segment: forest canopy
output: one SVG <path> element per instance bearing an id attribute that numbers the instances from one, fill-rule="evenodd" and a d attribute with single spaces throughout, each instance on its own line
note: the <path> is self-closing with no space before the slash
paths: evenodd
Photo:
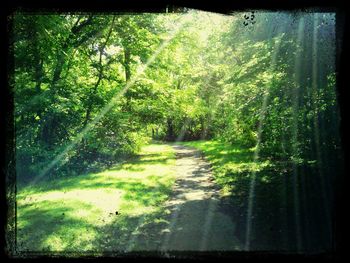
<path id="1" fill-rule="evenodd" d="M 113 14 L 63 13 L 41 14 L 18 12 L 12 15 L 11 51 L 15 69 L 10 76 L 9 86 L 13 87 L 14 103 L 16 183 L 18 187 L 18 209 L 21 246 L 25 248 L 64 250 L 74 246 L 78 251 L 98 246 L 102 250 L 119 248 L 130 242 L 134 229 L 145 231 L 149 243 L 159 245 L 158 237 L 148 235 L 151 223 L 171 224 L 164 204 L 171 196 L 176 177 L 186 174 L 185 168 L 198 177 L 186 191 L 200 189 L 202 181 L 213 181 L 220 189 L 220 202 L 230 205 L 231 226 L 238 224 L 235 234 L 245 245 L 245 249 L 283 248 L 289 251 L 308 249 L 313 251 L 332 248 L 335 181 L 342 170 L 342 152 L 339 131 L 340 122 L 337 96 L 336 43 L 336 13 L 318 12 L 280 12 L 248 11 L 224 15 L 186 9 L 183 13 L 117 13 Z M 187 165 L 175 173 L 181 158 L 187 158 Z M 143 226 L 138 223 L 143 213 L 147 215 Z M 203 195 L 196 210 L 207 202 Z M 45 225 L 45 230 L 37 233 L 38 225 Z M 121 208 L 121 217 L 115 209 L 117 203 Z M 111 233 L 116 233 L 108 244 Z"/>
<path id="2" fill-rule="evenodd" d="M 326 162 L 325 158 L 314 153 L 336 151 L 339 146 L 339 140 L 336 136 L 338 124 L 335 85 L 335 15 L 331 13 L 292 13 L 252 12 L 235 14 L 228 16 L 196 11 L 189 11 L 185 13 L 165 14 L 118 14 L 114 15 L 70 14 L 33 14 L 19 13 L 14 15 L 12 36 L 15 67 L 12 83 L 15 89 L 15 112 L 17 173 L 19 177 L 31 178 L 44 169 L 50 166 L 50 175 L 77 172 L 92 169 L 95 165 L 112 161 L 137 152 L 141 144 L 151 139 L 174 141 L 217 138 L 230 144 L 238 142 L 250 146 L 258 145 L 261 156 L 281 160 L 297 162 Z"/>

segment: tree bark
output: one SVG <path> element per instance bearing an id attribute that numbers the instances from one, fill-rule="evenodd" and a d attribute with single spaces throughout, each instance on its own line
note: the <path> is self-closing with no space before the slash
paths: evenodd
<path id="1" fill-rule="evenodd" d="M 89 99 L 89 103 L 87 108 L 84 122 L 83 127 L 86 127 L 89 121 L 93 106 L 93 96 L 96 94 L 97 90 L 98 87 L 103 77 L 103 73 L 104 67 L 102 63 L 102 56 L 105 48 L 108 42 L 113 29 L 114 24 L 115 20 L 115 17 L 113 17 L 111 25 L 109 30 L 107 34 L 105 42 L 103 43 L 99 50 L 100 52 L 99 57 L 98 78 L 91 92 L 88 101 Z"/>
<path id="2" fill-rule="evenodd" d="M 65 62 L 66 53 L 72 48 L 77 48 L 84 43 L 94 35 L 99 29 L 94 29 L 84 34 L 82 33 L 85 28 L 93 23 L 93 15 L 90 15 L 87 19 L 81 22 L 81 17 L 78 18 L 76 22 L 71 29 L 69 35 L 64 42 L 61 47 L 57 54 L 56 64 L 53 73 L 50 85 L 50 90 L 52 103 L 55 103 L 55 98 L 58 91 L 58 82 L 61 78 L 61 76 Z M 52 144 L 55 128 L 51 126 L 58 123 L 57 117 L 51 113 L 48 113 L 45 117 L 46 120 L 43 120 L 43 124 L 41 136 L 42 141 L 48 145 Z"/>
<path id="3" fill-rule="evenodd" d="M 98 30 L 92 30 L 92 31 L 81 36 L 81 38 L 78 37 L 78 34 L 82 32 L 84 28 L 85 28 L 89 25 L 92 24 L 93 20 L 92 21 L 93 16 L 91 14 L 86 20 L 80 23 L 81 18 L 78 18 L 76 22 L 72 28 L 70 33 L 69 35 L 63 44 L 60 50 L 57 55 L 57 60 L 51 83 L 51 88 L 54 93 L 56 92 L 56 85 L 61 76 L 61 75 L 65 61 L 65 55 L 71 47 L 77 48 L 85 42 L 94 35 L 97 31 Z"/>
<path id="4" fill-rule="evenodd" d="M 41 86 L 44 74 L 43 69 L 43 61 L 40 57 L 40 50 L 39 43 L 37 35 L 37 30 L 34 31 L 36 32 L 33 32 L 33 39 L 34 53 L 35 73 L 35 88 L 36 94 L 37 96 L 41 94 Z M 42 114 L 41 107 L 38 107 L 38 109 L 36 113 L 39 117 L 40 119 Z M 36 28 L 36 24 L 35 27 Z"/>
<path id="5" fill-rule="evenodd" d="M 167 120 L 167 134 L 166 139 L 169 141 L 173 141 L 175 136 L 174 135 L 174 129 L 173 120 L 169 118 Z"/>
<path id="6" fill-rule="evenodd" d="M 125 79 L 127 83 L 129 81 L 131 77 L 130 64 L 130 57 L 131 59 L 130 49 L 128 47 L 124 47 L 124 63 L 125 75 Z"/>

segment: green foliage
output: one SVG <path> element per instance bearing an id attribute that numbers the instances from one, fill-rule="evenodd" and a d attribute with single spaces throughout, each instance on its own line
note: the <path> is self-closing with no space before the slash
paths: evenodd
<path id="1" fill-rule="evenodd" d="M 175 162 L 175 157 L 172 147 L 165 145 L 149 145 L 142 149 L 139 156 L 119 164 L 99 173 L 94 173 L 62 179 L 55 179 L 48 181 L 43 181 L 34 186 L 28 185 L 20 188 L 17 194 L 17 248 L 19 253 L 36 252 L 52 254 L 57 253 L 63 255 L 67 253 L 79 254 L 80 253 L 96 255 L 108 251 L 117 251 L 127 249 L 136 227 L 144 234 L 149 233 L 147 227 L 149 223 L 153 224 L 165 216 L 164 211 L 160 209 L 160 205 L 167 199 L 171 191 L 171 187 L 174 181 L 173 166 Z M 154 245 L 152 239 L 148 239 L 147 243 L 149 246 Z M 166 220 L 163 224 L 170 224 Z"/>
<path id="2" fill-rule="evenodd" d="M 28 245 L 32 240 L 28 234 L 39 226 L 47 225 L 43 233 L 35 233 L 33 239 L 40 240 L 40 249 L 63 250 L 72 246 L 77 236 L 76 249 L 93 247 L 92 239 L 100 244 L 115 225 L 94 228 L 89 235 L 78 235 L 96 224 L 101 213 L 94 205 L 69 200 L 69 204 L 45 199 L 53 194 L 50 187 L 73 191 L 85 187 L 107 197 L 110 185 L 126 192 L 122 203 L 127 215 L 119 220 L 113 233 L 126 233 L 125 229 L 136 226 L 141 217 L 133 214 L 134 210 L 153 208 L 164 201 L 173 181 L 165 172 L 164 179 L 148 174 L 144 184 L 130 177 L 151 169 L 166 169 L 173 156 L 166 148 L 161 155 L 155 153 L 140 158 L 135 157 L 151 139 L 173 141 L 188 141 L 184 144 L 201 149 L 212 164 L 216 182 L 221 186 L 222 195 L 234 199 L 234 207 L 246 207 L 252 176 L 257 178 L 257 193 L 273 221 L 273 214 L 266 205 L 292 207 L 296 188 L 289 188 L 299 180 L 305 183 L 301 191 L 314 193 L 313 187 L 322 186 L 324 203 L 332 201 L 328 188 L 337 172 L 341 160 L 335 66 L 335 16 L 330 13 L 314 13 L 262 12 L 238 13 L 227 16 L 196 11 L 181 14 L 127 14 L 105 15 L 70 14 L 38 15 L 18 12 L 13 15 L 13 30 L 10 40 L 13 45 L 14 71 L 10 78 L 14 91 L 14 111 L 16 150 L 16 169 L 19 186 L 24 187 L 37 178 L 40 186 L 27 187 L 19 194 L 20 227 L 27 230 L 22 239 Z M 33 207 L 28 204 L 25 195 L 35 193 L 44 198 Z M 75 211 L 80 205 L 87 211 L 91 221 L 79 219 Z M 128 236 L 122 236 L 108 248 L 127 242 Z M 64 209 L 68 211 L 65 226 L 59 227 Z M 51 234 L 44 240 L 45 234 L 58 231 L 63 238 Z M 155 209 L 149 216 L 152 220 L 160 214 Z M 305 201 L 304 212 L 312 206 Z M 278 198 L 286 200 L 286 204 L 278 203 Z M 107 173 L 96 173 L 112 167 Z M 40 215 L 31 222 L 33 215 Z M 310 194 L 311 200 L 319 200 Z M 106 235 L 98 235 L 101 229 Z M 113 166 L 126 160 L 123 165 Z M 57 207 L 50 210 L 46 206 Z"/>
<path id="3" fill-rule="evenodd" d="M 241 197 L 240 201 L 244 203 L 249 190 L 249 183 L 253 174 L 267 169 L 273 165 L 268 161 L 258 161 L 254 160 L 254 148 L 248 148 L 239 144 L 229 145 L 223 142 L 215 141 L 197 141 L 193 142 L 181 142 L 180 144 L 197 148 L 201 150 L 208 161 L 211 163 L 214 175 L 215 181 L 221 188 L 221 193 L 223 196 L 228 195 L 239 195 L 245 193 Z M 258 178 L 262 180 L 264 178 Z"/>
<path id="4" fill-rule="evenodd" d="M 100 110 L 107 105 L 116 94 L 122 90 L 125 83 L 124 75 L 125 61 L 119 56 L 127 49 L 132 49 L 133 60 L 128 61 L 131 75 L 139 60 L 143 61 L 151 54 L 153 46 L 158 43 L 157 37 L 154 33 L 157 26 L 152 24 L 154 15 L 134 16 L 54 15 L 35 15 L 18 13 L 14 17 L 14 30 L 13 34 L 15 62 L 14 82 L 15 90 L 15 109 L 18 174 L 20 178 L 32 177 L 58 156 L 60 152 L 71 144 L 76 144 L 75 140 L 88 124 L 100 114 Z M 126 101 L 121 99 L 115 110 L 106 114 L 65 156 L 60 163 L 61 167 L 57 170 L 53 169 L 51 173 L 66 173 L 72 169 L 80 172 L 99 162 L 108 163 L 137 152 L 142 144 L 147 143 L 149 135 L 144 132 L 145 122 L 140 122 L 139 118 L 144 118 L 144 108 L 149 105 L 144 101 L 144 107 L 139 107 L 139 102 L 147 98 L 153 88 L 147 83 L 137 82 L 125 95 Z M 124 31 L 119 29 L 131 30 L 139 42 L 131 41 Z M 131 106 L 123 113 L 123 108 L 130 102 Z M 150 119 L 154 112 L 146 113 Z"/>
<path id="5" fill-rule="evenodd" d="M 321 163 L 326 156 L 315 156 L 314 152 L 336 151 L 339 147 L 339 139 L 332 136 L 338 126 L 334 66 L 334 22 L 331 14 L 325 14 L 255 13 L 255 23 L 244 26 L 239 15 L 223 16 L 193 11 L 187 14 L 159 15 L 152 14 L 96 15 L 34 15 L 22 13 L 15 14 L 13 35 L 15 63 L 14 81 L 15 93 L 15 113 L 18 171 L 33 175 L 57 156 L 62 149 L 73 143 L 82 131 L 88 127 L 88 131 L 67 154 L 65 165 L 82 171 L 86 163 L 109 163 L 137 152 L 141 145 L 151 138 L 174 141 L 216 138 L 233 145 L 240 144 L 250 147 L 257 147 L 261 158 L 300 162 L 316 161 Z M 102 112 L 115 98 L 116 104 L 107 112 Z M 151 57 L 155 60 L 139 74 Z M 178 32 L 169 38 L 169 33 L 178 27 Z M 89 128 L 95 118 L 100 119 Z M 151 56 L 156 52 L 160 52 L 155 58 Z"/>

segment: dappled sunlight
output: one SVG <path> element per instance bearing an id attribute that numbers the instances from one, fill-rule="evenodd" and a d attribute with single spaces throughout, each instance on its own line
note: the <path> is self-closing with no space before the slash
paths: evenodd
<path id="1" fill-rule="evenodd" d="M 204 194 L 205 192 L 201 190 L 196 190 L 198 191 L 193 191 L 189 193 L 184 193 L 183 196 L 185 199 L 190 201 L 193 200 L 201 200 L 205 199 Z"/>
<path id="2" fill-rule="evenodd" d="M 17 218 L 18 238 L 21 250 L 38 251 L 87 251 L 96 249 L 96 242 L 109 234 L 111 225 L 115 228 L 122 227 L 124 233 L 131 233 L 137 225 L 147 219 L 124 221 L 129 217 L 140 217 L 151 216 L 157 212 L 159 204 L 166 200 L 170 192 L 170 188 L 174 181 L 174 175 L 171 168 L 174 163 L 174 155 L 170 146 L 164 145 L 146 146 L 138 159 L 132 160 L 135 166 L 142 167 L 143 171 L 135 171 L 128 169 L 129 163 L 123 164 L 125 168 L 92 174 L 82 175 L 77 177 L 62 179 L 57 182 L 52 181 L 50 185 L 46 182 L 23 189 L 17 194 Z M 157 153 L 159 164 L 156 159 L 151 163 L 143 163 L 143 156 L 152 153 Z M 162 163 L 160 156 L 169 158 L 169 163 Z M 117 236 L 114 242 L 120 246 L 121 238 Z M 118 247 L 108 248 L 112 250 L 118 250 Z M 102 246 L 111 246 L 107 244 Z"/>
<path id="3" fill-rule="evenodd" d="M 225 15 L 178 7 L 164 14 L 148 13 L 70 14 L 40 15 L 18 12 L 12 18 L 11 36 L 13 46 L 14 70 L 9 74 L 14 92 L 15 162 L 9 162 L 8 182 L 15 176 L 17 181 L 6 188 L 10 206 L 7 225 L 10 254 L 18 256 L 43 255 L 85 256 L 118 255 L 138 251 L 157 251 L 164 255 L 173 251 L 194 251 L 275 250 L 293 252 L 314 251 L 333 248 L 333 205 L 336 198 L 334 184 L 343 169 L 343 151 L 338 129 L 340 122 L 337 88 L 338 78 L 335 62 L 339 60 L 336 50 L 342 47 L 335 40 L 341 33 L 336 26 L 336 14 L 311 10 L 301 10 L 295 13 L 246 10 Z"/>
<path id="4" fill-rule="evenodd" d="M 99 112 L 78 134 L 74 137 L 72 141 L 67 144 L 61 152 L 57 155 L 55 157 L 32 181 L 31 184 L 35 184 L 56 166 L 62 166 L 66 161 L 66 157 L 69 152 L 76 147 L 76 146 L 93 128 L 103 117 L 115 107 L 118 102 L 132 85 L 134 85 L 138 79 L 142 76 L 148 67 L 155 61 L 158 56 L 171 42 L 176 36 L 183 29 L 186 24 L 190 22 L 192 16 L 191 12 L 188 14 L 183 14 L 177 22 L 173 24 L 173 29 L 168 33 L 166 38 L 158 47 L 154 52 L 147 60 L 146 62 L 139 67 L 135 75 L 133 75 L 132 79 L 127 79 L 125 86 L 117 92 L 114 95 L 110 100 Z"/>
<path id="5" fill-rule="evenodd" d="M 196 147 L 202 150 L 206 154 L 205 158 L 210 162 L 216 166 L 214 168 L 216 171 L 215 175 L 219 181 L 221 177 L 227 177 L 228 174 L 231 177 L 227 179 L 234 181 L 236 176 L 242 173 L 248 176 L 250 176 L 252 172 L 257 172 L 267 168 L 271 166 L 271 162 L 268 160 L 259 161 L 261 160 L 254 160 L 254 153 L 256 147 L 249 148 L 238 145 L 231 145 L 223 143 L 216 141 L 197 141 L 193 142 L 186 142 L 180 143 L 189 146 Z"/>
<path id="6" fill-rule="evenodd" d="M 266 209 L 262 211 L 269 211 L 272 197 L 281 193 L 275 190 L 281 188 L 279 185 L 283 184 L 281 173 L 269 160 L 254 160 L 254 151 L 256 147 L 249 148 L 237 145 L 229 145 L 225 143 L 217 141 L 198 141 L 196 142 L 182 142 L 181 144 L 195 147 L 202 150 L 207 160 L 212 164 L 215 182 L 220 186 L 220 197 L 223 202 L 222 210 L 231 215 L 232 219 L 240 226 L 236 231 L 241 243 L 240 249 L 244 249 L 243 245 L 246 240 L 246 230 L 247 222 L 246 218 L 247 214 L 247 200 L 249 196 L 249 187 L 253 173 L 255 176 L 256 184 L 259 197 L 259 207 L 256 209 Z M 272 222 L 270 213 L 265 215 Z M 263 226 L 261 232 L 265 233 L 265 229 Z M 194 194 L 194 199 L 198 200 Z M 269 225 L 266 221 L 264 224 Z M 191 181 L 191 178 L 186 179 Z"/>
<path id="7" fill-rule="evenodd" d="M 154 174 L 154 170 L 160 175 L 162 175 L 169 172 L 168 165 L 174 164 L 174 156 L 171 150 L 163 145 L 148 145 L 143 148 L 143 151 L 134 162 L 131 158 L 131 160 L 124 164 L 119 164 L 106 171 L 99 173 L 98 176 L 103 176 L 103 178 L 107 178 L 112 179 L 113 177 L 124 178 L 146 177 Z M 148 169 L 151 165 L 152 169 Z"/>
<path id="8" fill-rule="evenodd" d="M 86 189 L 73 190 L 65 192 L 59 191 L 52 191 L 40 194 L 32 195 L 30 199 L 19 200 L 18 205 L 34 204 L 39 203 L 43 201 L 58 201 L 64 204 L 70 202 L 78 201 L 86 203 L 96 207 L 103 211 L 107 211 L 111 212 L 116 211 L 119 204 L 120 197 L 122 194 L 122 192 L 112 188 L 107 189 L 100 189 L 96 190 Z M 76 213 L 81 215 L 81 211 L 85 210 L 78 209 Z"/>
<path id="9" fill-rule="evenodd" d="M 75 200 L 64 202 L 57 200 L 45 201 L 29 206 L 19 205 L 17 211 L 17 239 L 20 251 L 43 251 L 47 250 L 56 251 L 62 249 L 72 248 L 82 240 L 96 235 L 93 219 L 97 220 L 97 218 L 100 214 L 101 210 L 89 204 Z M 81 219 L 78 215 L 79 211 L 83 210 L 86 214 Z M 80 235 L 85 232 L 87 236 Z"/>
<path id="10" fill-rule="evenodd" d="M 42 246 L 43 248 L 47 247 L 51 251 L 59 252 L 80 251 L 85 251 L 94 250 L 93 241 L 100 234 L 97 228 L 92 225 L 88 227 L 86 226 L 82 226 L 81 222 L 77 222 L 73 224 L 65 224 L 63 221 L 60 228 L 50 235 L 43 241 Z"/>

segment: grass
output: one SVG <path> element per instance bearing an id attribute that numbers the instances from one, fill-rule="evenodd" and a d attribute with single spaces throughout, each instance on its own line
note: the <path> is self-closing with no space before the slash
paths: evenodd
<path id="1" fill-rule="evenodd" d="M 241 242 L 245 241 L 250 183 L 253 173 L 256 177 L 255 194 L 253 201 L 252 226 L 251 249 L 256 250 L 280 251 L 286 250 L 290 252 L 296 251 L 297 238 L 296 213 L 300 221 L 301 232 L 300 234 L 303 241 L 303 248 L 313 252 L 326 251 L 330 248 L 331 240 L 327 228 L 327 218 L 321 204 L 323 203 L 319 180 L 318 170 L 312 165 L 297 166 L 294 171 L 290 162 L 279 162 L 260 159 L 254 162 L 254 148 L 248 148 L 238 144 L 232 145 L 217 141 L 192 141 L 190 142 L 179 142 L 179 144 L 196 148 L 202 151 L 205 157 L 211 164 L 215 181 L 221 188 L 221 197 L 224 211 L 230 215 L 237 224 L 237 235 Z M 298 198 L 299 212 L 295 211 L 297 197 Z M 300 183 L 295 186 L 294 181 L 295 175 Z M 298 197 L 295 196 L 295 191 L 298 191 Z"/>
<path id="2" fill-rule="evenodd" d="M 42 182 L 34 186 L 19 187 L 17 195 L 17 252 L 24 255 L 37 253 L 51 255 L 55 253 L 74 255 L 100 255 L 106 252 L 121 253 L 126 250 L 142 250 L 157 247 L 159 240 L 158 230 L 169 227 L 168 213 L 162 205 L 169 195 L 175 179 L 174 169 L 175 163 L 175 154 L 171 146 L 158 143 L 144 147 L 139 156 L 128 160 L 100 173 L 93 173 Z M 202 150 L 205 157 L 211 164 L 215 181 L 221 187 L 222 211 L 229 214 L 237 225 L 235 234 L 244 244 L 247 218 L 247 205 L 249 197 L 249 187 L 252 175 L 256 175 L 255 197 L 252 218 L 252 232 L 251 249 L 256 250 L 283 250 L 294 251 L 296 244 L 296 235 L 293 175 L 287 164 L 278 164 L 263 160 L 254 161 L 254 148 L 248 148 L 238 144 L 232 145 L 217 141 L 193 141 L 177 143 Z M 313 168 L 301 167 L 296 171 L 300 185 L 300 218 L 306 247 L 323 249 L 329 247 L 327 234 L 324 228 L 324 213 L 321 202 L 317 181 L 318 177 Z"/>
<path id="3" fill-rule="evenodd" d="M 285 179 L 288 175 L 276 165 L 268 160 L 254 160 L 254 154 L 255 148 L 249 148 L 239 144 L 230 144 L 218 141 L 191 141 L 189 142 L 179 142 L 179 144 L 196 148 L 202 151 L 205 157 L 210 163 L 212 167 L 214 179 L 221 189 L 221 198 L 223 205 L 223 210 L 231 216 L 238 226 L 236 234 L 243 244 L 245 241 L 245 235 L 247 220 L 247 213 L 251 178 L 255 174 L 256 180 L 255 195 L 253 213 L 252 249 L 261 250 L 275 250 L 284 249 L 289 246 L 285 240 L 286 232 L 286 212 L 283 208 L 291 205 L 285 203 L 286 189 Z"/>
<path id="4" fill-rule="evenodd" d="M 108 251 L 121 251 L 130 249 L 136 236 L 146 233 L 147 225 L 151 222 L 161 222 L 161 205 L 168 197 L 175 179 L 173 168 L 175 164 L 175 156 L 172 148 L 167 145 L 153 144 L 143 147 L 139 156 L 99 173 L 94 173 L 42 182 L 35 185 L 20 188 L 16 196 L 17 206 L 17 252 L 22 253 L 78 253 L 102 253 Z"/>
<path id="5" fill-rule="evenodd" d="M 221 193 L 223 196 L 236 194 L 243 189 L 238 189 L 238 184 L 243 182 L 247 183 L 250 179 L 253 173 L 259 172 L 271 166 L 270 161 L 254 161 L 254 148 L 248 148 L 238 144 L 233 145 L 217 141 L 202 141 L 179 142 L 179 144 L 196 148 L 203 152 L 207 160 L 211 163 L 213 170 L 216 183 L 221 186 Z M 268 180 L 267 176 L 259 178 L 263 181 Z"/>

